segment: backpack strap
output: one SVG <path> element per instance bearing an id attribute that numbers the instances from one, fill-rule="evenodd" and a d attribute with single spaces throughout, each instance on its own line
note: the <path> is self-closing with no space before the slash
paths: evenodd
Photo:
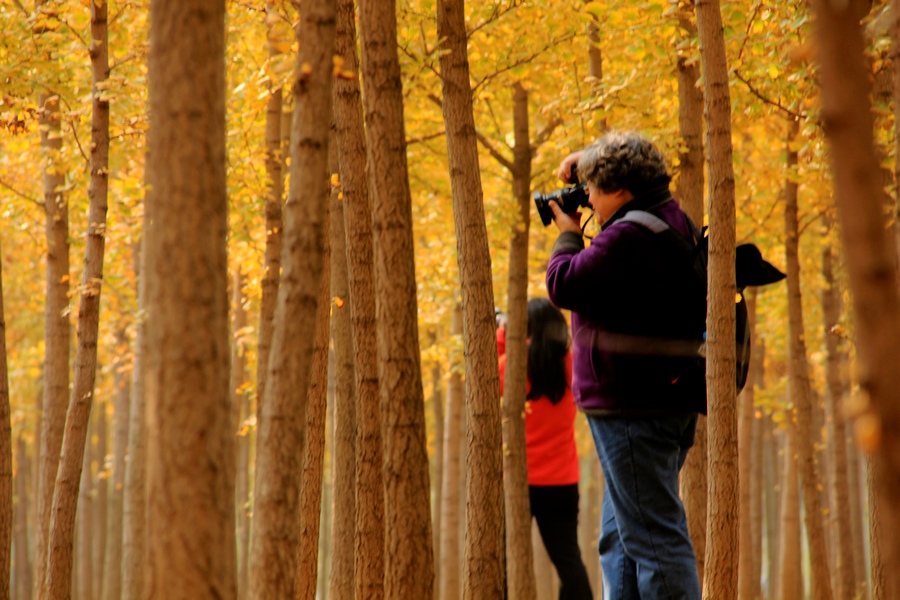
<path id="1" fill-rule="evenodd" d="M 632 210 L 623 215 L 619 220 L 638 224 L 654 233 L 660 233 L 670 228 L 667 223 L 655 215 L 646 211 L 636 210 Z"/>

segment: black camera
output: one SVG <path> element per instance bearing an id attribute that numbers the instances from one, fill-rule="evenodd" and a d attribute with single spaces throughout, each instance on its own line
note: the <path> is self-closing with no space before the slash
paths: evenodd
<path id="1" fill-rule="evenodd" d="M 556 202 L 565 214 L 576 213 L 580 207 L 590 207 L 588 200 L 589 196 L 586 183 L 578 183 L 576 169 L 572 166 L 572 175 L 575 185 L 545 194 L 534 192 L 533 198 L 544 227 L 548 226 L 553 221 L 553 213 L 549 204 L 551 200 Z"/>

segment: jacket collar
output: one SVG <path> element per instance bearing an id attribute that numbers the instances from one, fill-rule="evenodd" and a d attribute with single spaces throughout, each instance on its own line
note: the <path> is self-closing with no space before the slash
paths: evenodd
<path id="1" fill-rule="evenodd" d="M 673 200 L 673 197 L 669 189 L 668 183 L 647 190 L 640 195 L 635 197 L 617 210 L 600 228 L 604 230 L 617 221 L 630 211 L 635 210 L 640 210 L 650 212 Z"/>

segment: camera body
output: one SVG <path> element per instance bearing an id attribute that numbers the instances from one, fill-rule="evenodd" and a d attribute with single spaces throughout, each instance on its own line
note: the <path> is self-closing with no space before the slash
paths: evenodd
<path id="1" fill-rule="evenodd" d="M 590 207 L 588 200 L 587 182 L 578 183 L 576 168 L 572 166 L 572 175 L 575 185 L 545 194 L 538 192 L 533 192 L 533 199 L 542 222 L 546 228 L 553 220 L 553 213 L 549 203 L 552 199 L 566 214 L 576 213 L 580 207 Z"/>

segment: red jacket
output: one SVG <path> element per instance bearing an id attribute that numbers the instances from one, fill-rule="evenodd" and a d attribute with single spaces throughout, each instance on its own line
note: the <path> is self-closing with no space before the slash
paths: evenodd
<path id="1" fill-rule="evenodd" d="M 571 389 L 572 365 L 572 357 L 570 352 L 566 358 L 566 369 L 570 385 L 561 401 L 554 405 L 547 397 L 526 401 L 525 412 L 525 427 L 526 455 L 529 485 L 540 486 L 555 486 L 576 484 L 579 480 L 580 471 L 576 445 L 574 424 L 577 412 Z M 504 393 L 506 353 L 499 357 L 500 393 Z M 505 336 L 500 329 L 498 333 L 498 343 L 503 338 L 505 353 Z M 526 382 L 526 394 L 530 391 L 531 383 Z"/>

